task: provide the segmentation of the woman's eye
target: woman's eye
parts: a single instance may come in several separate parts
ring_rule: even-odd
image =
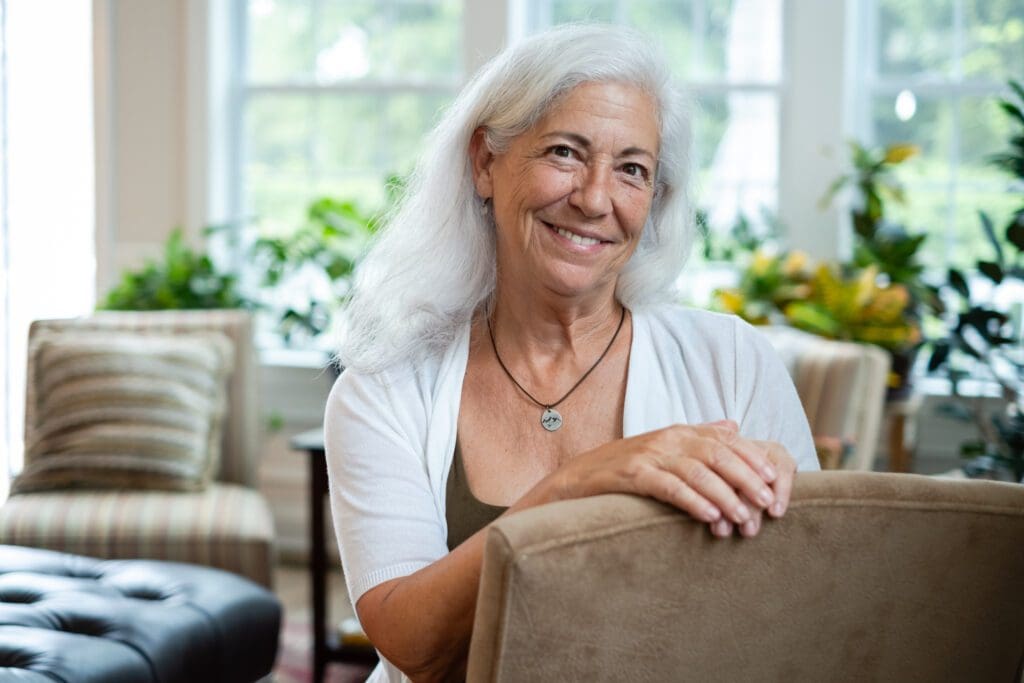
[[[557,145],[550,148],[549,152],[555,156],[563,158],[571,158],[573,155],[573,150],[569,147],[565,145]]]
[[[630,176],[645,179],[647,179],[648,174],[646,168],[639,164],[630,162],[623,165],[622,169],[624,173]]]

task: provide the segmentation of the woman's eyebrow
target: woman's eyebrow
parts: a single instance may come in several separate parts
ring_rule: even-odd
[[[552,131],[541,136],[542,139],[553,138],[560,138],[567,139],[585,149],[591,148],[591,141],[586,137],[577,133],[566,131]],[[616,156],[646,156],[655,161],[657,157],[651,152],[643,148],[634,146],[630,146],[620,151]]]

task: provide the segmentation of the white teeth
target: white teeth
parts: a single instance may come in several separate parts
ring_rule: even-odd
[[[576,234],[559,227],[554,226],[557,233],[577,244],[585,246],[589,246],[599,244],[601,240],[582,236]]]

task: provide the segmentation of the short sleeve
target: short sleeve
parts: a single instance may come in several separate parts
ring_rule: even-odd
[[[325,415],[325,445],[330,484],[330,502],[343,567],[353,605],[371,588],[390,579],[410,574],[432,563],[447,553],[444,525],[430,485],[426,463],[426,409],[414,386],[396,386],[380,376],[363,374],[348,369],[340,376],[328,398]]]
[[[765,336],[741,319],[734,317],[736,327],[735,342],[736,372],[736,400],[737,414],[741,415],[740,432],[746,438],[774,441],[783,445],[796,460],[799,471],[815,471],[820,467],[807,418],[791,378],[783,362]]]

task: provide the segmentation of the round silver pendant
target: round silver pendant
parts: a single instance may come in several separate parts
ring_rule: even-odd
[[[541,424],[547,431],[552,432],[556,431],[562,426],[563,420],[559,412],[551,408],[547,408],[543,413],[541,417]]]

